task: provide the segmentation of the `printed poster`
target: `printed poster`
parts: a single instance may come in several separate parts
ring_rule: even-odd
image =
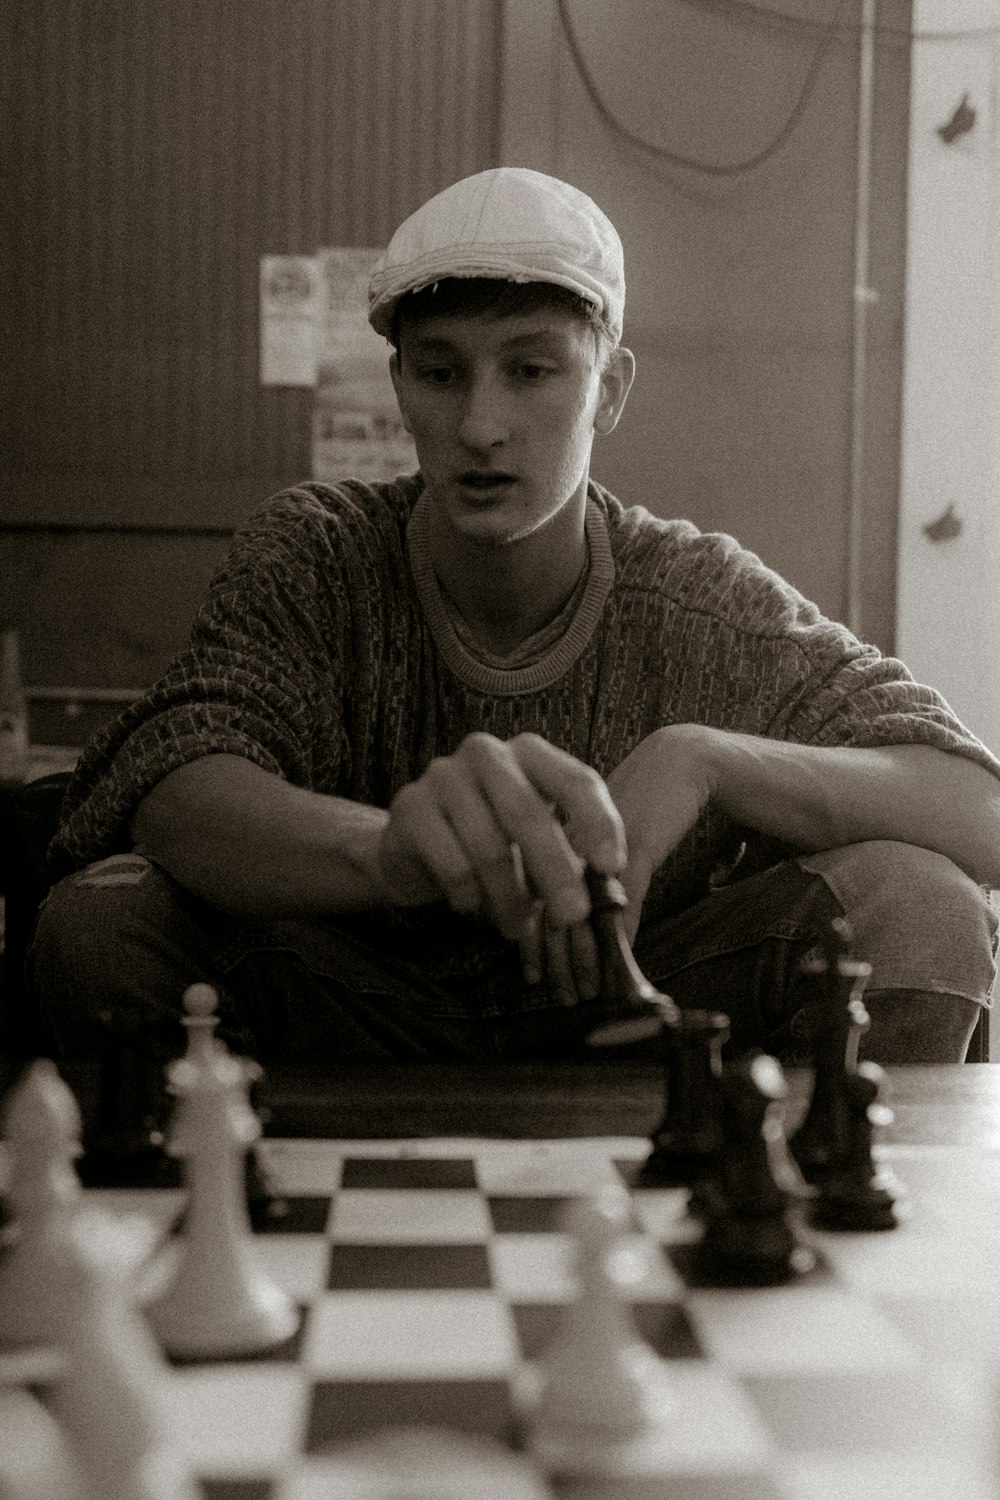
[[[318,339],[323,307],[323,285],[318,265],[313,257],[298,255],[266,255],[260,260],[260,383],[265,386],[313,387],[316,383]]]
[[[389,374],[390,345],[367,322],[367,284],[381,251],[376,248],[325,248],[316,255],[323,291],[318,347],[312,442],[312,476],[320,481],[352,477],[368,482],[388,481],[403,473],[413,473],[418,467],[413,441],[403,426]]]

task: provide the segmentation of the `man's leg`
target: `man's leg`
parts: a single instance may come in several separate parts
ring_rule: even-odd
[[[133,853],[104,860],[64,879],[51,891],[41,911],[28,958],[28,983],[63,1057],[75,1059],[99,1058],[112,1042],[144,1046],[161,1060],[183,1051],[182,994],[196,980],[214,984],[220,995],[220,1035],[234,1050],[266,1060],[297,1057],[346,1061],[431,1056],[458,1058],[476,1054],[479,1043],[474,1018],[456,1016],[453,1001],[333,923],[282,922],[250,924],[215,910],[183,890],[159,866]]]
[[[679,915],[641,926],[635,946],[636,959],[649,980],[684,1008],[725,1012],[731,1022],[726,1054],[740,1054],[757,1047],[791,1063],[808,1060],[807,1011],[814,992],[812,979],[801,971],[802,960],[814,950],[831,921],[844,912],[820,876],[803,872],[793,860],[720,888]]]
[[[864,994],[872,1025],[862,1044],[862,1055],[884,1064],[963,1061],[983,1006],[989,1006],[995,971],[998,920],[985,892],[945,856],[912,845],[891,841],[871,841],[799,858],[798,863],[807,873],[818,874],[845,912],[853,930],[857,955],[872,963],[872,973]]]
[[[684,1006],[720,1009],[731,1016],[733,1051],[759,1045],[791,1062],[807,1060],[812,981],[800,972],[801,959],[815,947],[832,916],[845,915],[854,933],[856,955],[873,963],[873,974],[865,997],[872,1021],[861,1054],[884,1064],[963,1061],[981,1006],[989,1002],[997,921],[983,891],[943,856],[891,841],[873,841],[787,862],[717,890],[683,914],[642,928],[635,953],[647,976]]]

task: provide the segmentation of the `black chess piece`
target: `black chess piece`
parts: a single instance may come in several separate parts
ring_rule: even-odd
[[[290,1209],[288,1198],[279,1186],[259,1138],[250,1143],[245,1159],[245,1184],[249,1219],[254,1232],[276,1231],[285,1227]],[[270,1113],[263,1091],[264,1069],[251,1059],[244,1059],[247,1081],[249,1106],[260,1122],[261,1130],[265,1136]]]
[[[679,1012],[672,999],[655,988],[642,973],[634,957],[625,932],[623,918],[628,903],[623,885],[614,877],[587,870],[587,880],[591,901],[590,921],[595,937],[600,965],[600,992],[597,1001],[580,1009],[587,1022],[586,1043],[596,1049],[623,1047],[654,1037],[664,1028],[676,1026]]]
[[[652,1149],[639,1174],[646,1183],[690,1185],[697,1180],[719,1144],[719,1122],[717,1086],[722,1046],[728,1035],[728,1018],[720,1013],[700,1010],[683,1011],[643,975],[627,941],[623,919],[628,900],[619,880],[590,871],[587,878],[592,902],[591,920],[601,964],[601,991],[596,1007],[591,1007],[586,1042],[596,1050],[622,1049],[657,1037],[665,1066],[665,1106],[663,1116],[651,1135]]]
[[[77,1165],[80,1178],[87,1187],[126,1186],[177,1186],[180,1181],[179,1165],[166,1151],[165,1130],[171,1106],[165,1090],[164,1059],[150,1050],[149,1046],[126,1035],[109,1035],[98,1068],[96,1109],[83,1134],[83,1153]]]
[[[662,1030],[665,1061],[665,1107],[663,1117],[651,1134],[652,1150],[643,1165],[639,1180],[649,1184],[695,1186],[711,1165],[721,1143],[721,1050],[729,1035],[729,1019],[718,1011],[680,1010],[675,1024]]]
[[[886,1165],[876,1161],[872,1151],[875,1129],[892,1121],[892,1111],[880,1100],[885,1071],[873,1062],[861,1062],[844,1079],[843,1090],[849,1109],[848,1133],[842,1156],[836,1165],[821,1176],[811,1215],[812,1221],[818,1228],[854,1231],[877,1231],[896,1227],[905,1216],[908,1207],[903,1189]]]
[[[813,1036],[813,1083],[809,1106],[802,1122],[790,1139],[790,1149],[806,1181],[817,1184],[825,1173],[838,1167],[843,1159],[852,1127],[852,1108],[845,1080],[856,1071],[859,1041],[871,1022],[861,996],[872,966],[851,953],[851,929],[844,918],[833,918],[822,940],[820,954],[803,962],[803,970],[817,976],[817,995],[810,1011]]]
[[[713,1285],[752,1286],[782,1284],[813,1269],[817,1259],[814,1249],[802,1239],[793,1212],[808,1190],[788,1150],[784,1133],[783,1102],[788,1092],[779,1062],[768,1054],[760,1053],[725,1065],[720,1082],[722,1128],[720,1144],[711,1170],[699,1185],[696,1209],[705,1222],[705,1231],[696,1253],[697,1270]]]

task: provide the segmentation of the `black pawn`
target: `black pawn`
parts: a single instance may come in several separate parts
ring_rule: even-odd
[[[651,1135],[652,1149],[643,1166],[639,1179],[645,1183],[694,1186],[709,1168],[721,1144],[721,1050],[729,1035],[729,1019],[721,1013],[698,1010],[679,1011],[675,1024],[662,1030],[665,1055],[665,1108],[663,1117]]]
[[[808,1191],[786,1147],[782,1112],[787,1090],[780,1066],[775,1058],[762,1053],[725,1066],[721,1080],[722,1138],[712,1171],[702,1182],[697,1193],[697,1211],[705,1222],[705,1231],[696,1256],[697,1267],[706,1280],[715,1285],[759,1286],[785,1283],[815,1268],[816,1252],[799,1237],[792,1210]]]
[[[817,993],[812,1007],[814,1075],[809,1107],[802,1123],[790,1139],[790,1149],[806,1181],[815,1184],[842,1162],[852,1127],[852,1106],[845,1080],[856,1071],[859,1041],[871,1022],[861,996],[872,966],[852,956],[850,927],[844,918],[834,918],[824,935],[820,955],[803,963],[804,971],[816,975]]]
[[[844,1095],[850,1111],[847,1138],[841,1160],[821,1177],[811,1216],[813,1223],[819,1228],[852,1231],[876,1231],[895,1228],[908,1211],[903,1190],[888,1168],[876,1162],[873,1153],[874,1129],[891,1121],[892,1113],[880,1099],[884,1078],[884,1071],[874,1062],[862,1062],[845,1078]]]

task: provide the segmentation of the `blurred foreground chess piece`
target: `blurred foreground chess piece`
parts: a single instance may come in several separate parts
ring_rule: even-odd
[[[5,1500],[89,1500],[65,1435],[39,1399],[28,1389],[0,1383],[0,1495]]]
[[[6,1407],[25,1433],[33,1431],[40,1448],[32,1457],[32,1470],[51,1486],[44,1500],[196,1500],[197,1491],[170,1438],[166,1396],[167,1369],[144,1318],[132,1307],[123,1276],[100,1254],[121,1240],[120,1226],[110,1221],[101,1229],[83,1213],[83,1195],[74,1164],[80,1153],[81,1116],[75,1097],[49,1059],[34,1061],[9,1096],[3,1119],[14,1218],[10,1240],[0,1260],[0,1369],[23,1362],[25,1385],[43,1388],[51,1422],[20,1402]],[[29,1500],[34,1491],[13,1482],[0,1492],[14,1500]]]
[[[194,1480],[170,1425],[169,1371],[146,1321],[131,1304],[114,1271],[81,1239],[70,1246],[65,1269],[66,1291],[54,1319],[55,1341],[66,1357],[66,1370],[53,1381],[48,1402],[61,1430],[66,1433],[85,1482],[85,1495],[96,1500],[198,1500],[201,1490]]]
[[[74,1222],[79,1210],[83,1191],[74,1164],[80,1153],[80,1112],[75,1097],[49,1058],[34,1061],[8,1096],[1,1120],[6,1162],[9,1219],[0,1266],[0,1349],[51,1344],[53,1318],[63,1299]]]
[[[567,1307],[561,1329],[538,1365],[536,1398],[528,1403],[528,1440],[530,1449],[553,1473],[615,1472],[629,1448],[663,1427],[675,1412],[677,1401],[668,1366],[640,1339],[634,1325],[627,1294],[640,1269],[625,1253],[625,1236],[633,1229],[630,1199],[625,1188],[611,1185],[570,1205],[563,1226],[575,1252],[576,1297]]]
[[[169,1139],[169,1150],[183,1158],[188,1201],[179,1261],[167,1269],[166,1284],[147,1297],[146,1312],[162,1344],[171,1355],[190,1359],[223,1357],[259,1352],[285,1342],[298,1328],[298,1312],[291,1298],[265,1275],[256,1259],[247,1207],[246,1154],[260,1135],[260,1124],[249,1103],[250,1084],[261,1072],[255,1063],[232,1056],[215,1037],[217,995],[207,984],[195,984],[183,995],[189,1040],[187,1053],[169,1068],[170,1087],[179,1100]]]

